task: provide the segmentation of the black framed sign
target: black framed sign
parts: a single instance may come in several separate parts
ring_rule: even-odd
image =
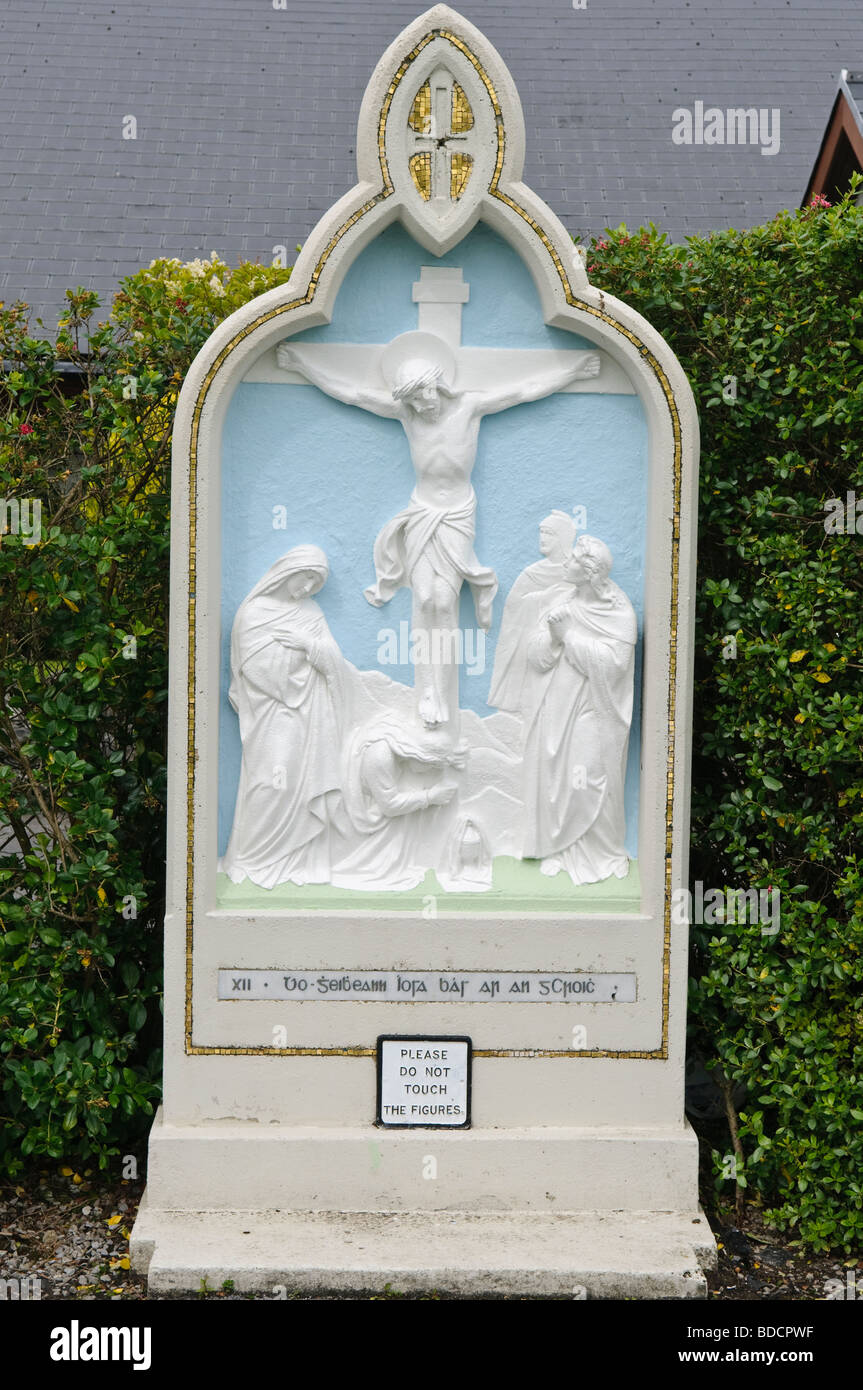
[[[471,1038],[463,1036],[382,1035],[377,1038],[377,1124],[385,1127],[468,1128],[470,1124],[472,1049]]]

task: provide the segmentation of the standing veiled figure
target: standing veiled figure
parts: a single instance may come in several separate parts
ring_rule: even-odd
[[[573,516],[556,509],[541,522],[539,528],[539,547],[543,558],[531,564],[518,576],[507,597],[495,651],[495,660],[488,700],[490,706],[518,714],[521,710],[525,671],[524,637],[526,632],[530,632],[543,611],[549,608],[548,591],[554,589],[565,596],[572,582],[567,578],[566,567],[571,556],[576,533],[576,524]]]
[[[601,540],[584,535],[579,538],[567,568],[571,589],[563,601],[552,602],[527,641],[527,665],[522,704],[525,721],[525,832],[522,857],[542,859],[542,871],[550,876],[566,870],[575,885],[626,876],[624,781],[633,704],[634,668],[637,622],[630,600],[609,577],[613,557]]]
[[[331,822],[341,783],[339,758],[345,665],[320,609],[311,596],[322,588],[328,574],[327,556],[317,547],[303,544],[283,555],[254,587],[237,610],[232,629],[230,702],[239,717],[242,746],[242,765],[230,842],[218,868],[237,883],[247,878],[266,890],[288,880],[298,884],[328,882],[331,869]]]

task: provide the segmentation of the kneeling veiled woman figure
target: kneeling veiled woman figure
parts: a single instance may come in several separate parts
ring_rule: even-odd
[[[266,890],[288,880],[298,884],[328,882],[331,870],[331,825],[341,785],[339,758],[345,663],[314,598],[328,577],[328,560],[320,548],[305,544],[292,549],[274,563],[241,604],[232,625],[230,702],[239,717],[242,746],[242,765],[230,842],[218,868],[237,883],[247,878]]]

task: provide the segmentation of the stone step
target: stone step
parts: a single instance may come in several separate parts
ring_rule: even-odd
[[[200,1292],[203,1279],[212,1291],[230,1279],[237,1292],[257,1292],[274,1298],[392,1292],[472,1298],[609,1299],[694,1299],[706,1297],[705,1271],[715,1259],[712,1236],[704,1213],[607,1212],[395,1213],[288,1212],[176,1212],[151,1210],[144,1200],[131,1239],[133,1267],[148,1275],[150,1294]]]

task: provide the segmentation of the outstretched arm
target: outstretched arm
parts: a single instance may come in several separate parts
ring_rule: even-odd
[[[309,361],[287,343],[281,343],[277,349],[277,361],[279,366],[303,376],[309,383],[318,387],[327,394],[344,403],[357,406],[379,415],[395,419],[398,414],[397,406],[388,392],[359,386],[347,379],[336,375],[326,367]]]
[[[544,375],[498,391],[477,393],[477,412],[482,415],[496,413],[515,405],[539,399],[561,390],[575,381],[594,379],[599,375],[601,363],[598,354],[579,355],[577,362],[546,373]]]

